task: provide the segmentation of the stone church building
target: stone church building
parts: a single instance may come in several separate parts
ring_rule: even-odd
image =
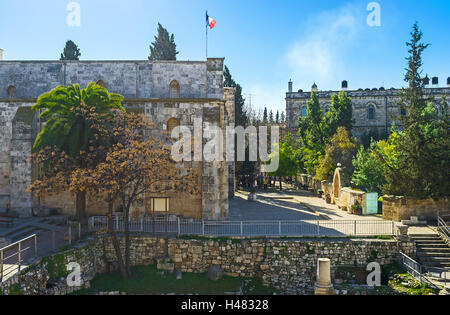
[[[234,126],[234,89],[223,87],[223,76],[224,58],[209,58],[205,61],[13,61],[0,60],[0,213],[8,211],[24,217],[33,216],[42,206],[58,209],[64,213],[75,214],[74,198],[70,193],[38,199],[25,191],[37,174],[29,159],[35,139],[42,127],[38,114],[30,109],[41,94],[61,85],[76,83],[83,87],[92,82],[105,86],[109,91],[123,95],[125,99],[124,105],[127,109],[146,114],[158,128],[158,138],[168,139],[171,129],[178,125],[188,126],[193,133],[194,120],[202,122],[203,127],[210,125],[218,126],[224,130],[228,125]],[[228,219],[228,200],[234,189],[234,163],[225,162],[194,162],[184,163],[183,167],[193,169],[198,175],[198,184],[201,188],[199,193],[193,196],[181,191],[165,196],[151,196],[144,201],[141,210],[147,213],[154,210],[189,218],[220,219]],[[101,215],[106,213],[106,205],[101,202],[88,199],[88,215]]]
[[[395,118],[403,114],[399,105],[401,89],[385,89],[382,87],[378,89],[368,89],[348,90],[348,81],[343,81],[341,87],[352,100],[354,125],[353,126],[353,135],[360,139],[363,135],[375,130],[379,135],[388,134],[393,122],[400,127],[400,122]],[[293,92],[293,84],[291,80],[288,84],[288,91],[286,94],[286,111],[287,129],[291,132],[295,133],[298,128],[298,118],[307,116],[307,104],[311,97],[311,92],[304,92],[302,89],[297,92]],[[432,80],[432,87],[428,86],[425,90],[425,95],[434,97],[436,107],[440,110],[440,106],[444,97],[449,105],[450,103],[450,78],[447,79],[447,87],[439,87],[439,80],[435,76]],[[310,91],[316,91],[322,108],[323,112],[327,112],[331,105],[331,96],[341,91],[319,91],[318,86],[314,83]]]

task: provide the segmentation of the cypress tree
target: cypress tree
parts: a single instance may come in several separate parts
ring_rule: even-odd
[[[66,60],[79,60],[79,58],[81,55],[80,50],[76,44],[71,40],[68,40],[65,45],[65,47],[62,54],[61,55],[60,59],[61,61]]]
[[[155,40],[150,46],[150,53],[149,60],[176,60],[178,52],[177,52],[173,33],[170,36],[169,33],[159,22],[158,27],[157,33],[158,32],[157,36],[155,36]]]

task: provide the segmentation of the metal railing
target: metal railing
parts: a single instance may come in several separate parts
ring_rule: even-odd
[[[0,249],[0,283],[5,279],[16,273],[21,271],[22,264],[30,250],[34,249],[34,257],[37,258],[37,236],[38,235],[34,234],[23,239],[19,241],[6,246],[6,247]]]
[[[400,252],[400,261],[401,265],[405,268],[405,270],[422,284],[434,288],[439,289],[443,289],[447,283],[450,283],[450,270],[442,268],[434,267],[426,267],[416,261],[402,252]]]
[[[438,214],[437,219],[437,231],[450,247],[450,229],[446,223],[446,221],[444,218],[450,217],[450,216],[439,216]]]
[[[52,230],[42,230],[4,247],[0,249],[0,283],[4,282],[13,277],[22,270],[25,265],[24,262],[27,262],[38,257],[43,257],[64,247],[69,246],[80,240],[89,232],[87,228],[78,223],[72,222],[73,223],[67,222],[63,227],[59,226]]]
[[[154,219],[146,216],[138,220],[131,220],[129,223],[129,231],[134,232],[160,234],[187,235],[219,236],[291,236],[312,237],[365,236],[394,235],[394,223],[390,221],[349,221],[329,220],[307,221],[210,221],[189,219],[171,218],[162,218]],[[102,229],[106,229],[108,225],[107,217],[96,216],[89,219],[89,226],[91,231]],[[124,218],[121,216],[113,216],[114,231],[118,232],[124,232]]]

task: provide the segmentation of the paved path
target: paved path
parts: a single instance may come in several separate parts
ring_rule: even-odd
[[[247,195],[243,193],[237,193],[235,198],[230,201],[230,221],[259,221],[282,220],[319,220],[323,219],[311,210],[292,199],[273,199],[258,195],[258,200],[254,202],[247,202]],[[285,196],[277,196],[280,197],[287,197]]]
[[[280,191],[272,190],[267,192],[262,191],[257,193],[257,202],[247,202],[248,192],[240,191],[236,193],[235,199],[230,202],[230,220],[234,221],[247,220],[348,220],[353,221],[357,220],[374,221],[384,221],[380,216],[361,216],[353,215],[341,210],[335,205],[328,204],[322,199],[317,197],[311,192],[300,190],[286,190]]]

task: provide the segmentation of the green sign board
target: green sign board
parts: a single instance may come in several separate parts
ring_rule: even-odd
[[[378,212],[378,193],[366,193],[366,208],[365,215],[370,215],[377,214]]]

